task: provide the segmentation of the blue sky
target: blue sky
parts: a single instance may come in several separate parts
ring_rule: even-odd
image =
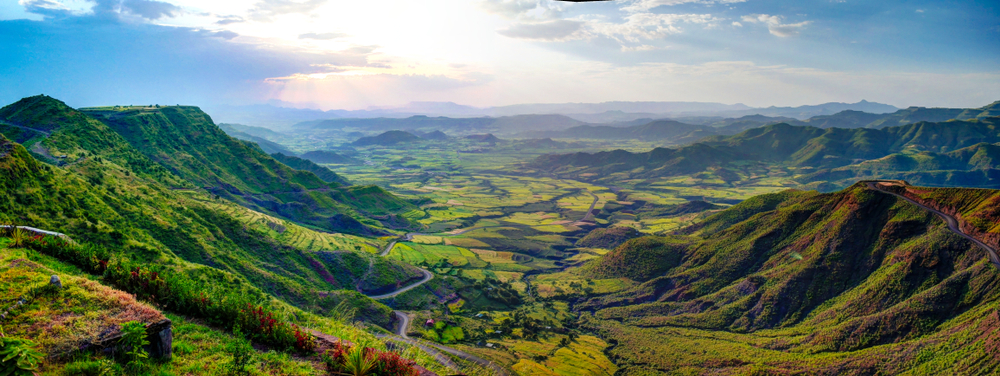
[[[143,103],[177,104],[248,104],[279,100],[309,107],[354,109],[405,104],[410,101],[448,101],[477,106],[548,102],[652,101],[699,101],[748,104],[755,106],[812,104],[830,101],[854,102],[863,99],[901,106],[982,106],[1000,98],[1000,8],[994,1],[907,1],[627,0],[593,3],[568,3],[545,0],[393,0],[371,1],[313,0],[5,0],[0,5],[0,101],[5,103],[43,92],[78,106]]]

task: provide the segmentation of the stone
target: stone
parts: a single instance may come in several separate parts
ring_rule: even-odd
[[[50,279],[50,284],[54,286],[59,289],[63,288],[60,278],[56,275],[52,275]]]
[[[169,360],[172,356],[172,323],[168,318],[159,322],[147,326],[148,339],[150,343],[148,347],[148,353],[151,358],[157,358]]]

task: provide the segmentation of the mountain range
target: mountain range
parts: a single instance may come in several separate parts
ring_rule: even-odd
[[[888,105],[865,101],[850,104],[835,102],[808,106],[755,108],[740,104],[733,105],[703,102],[620,102],[541,104],[525,104],[480,108],[448,102],[413,102],[402,106],[374,107],[363,110],[331,110],[325,111],[284,107],[290,104],[284,103],[243,106],[214,106],[207,110],[224,123],[237,123],[281,129],[297,123],[340,118],[406,118],[416,116],[463,118],[488,117],[503,117],[523,115],[563,115],[583,123],[602,123],[625,122],[643,118],[656,119],[692,116],[708,116],[737,117],[756,114],[803,119],[820,115],[827,115],[846,110],[880,113],[895,112],[898,108]]]
[[[995,144],[1000,142],[1000,117],[986,117],[981,119],[938,122],[924,122],[878,129],[860,128],[851,129],[796,126],[783,123],[754,128],[732,136],[711,136],[689,145],[676,148],[657,148],[648,152],[636,153],[621,150],[593,153],[582,153],[540,156],[526,167],[540,171],[589,180],[648,179],[711,171],[725,181],[736,181],[741,176],[753,176],[755,170],[765,169],[771,165],[806,168],[812,171],[795,179],[804,184],[828,184],[824,189],[835,189],[861,177],[897,178],[901,177],[918,178],[919,182],[933,185],[962,183],[970,186],[993,187],[1000,183],[994,179],[996,172],[992,161],[996,154]],[[946,174],[949,179],[939,179]]]

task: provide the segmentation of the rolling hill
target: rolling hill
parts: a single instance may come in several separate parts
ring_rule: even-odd
[[[316,163],[325,164],[355,164],[360,162],[357,159],[342,155],[331,151],[321,150],[314,150],[299,155],[299,157]]]
[[[562,131],[530,132],[519,135],[525,137],[552,138],[599,139],[610,139],[669,140],[675,143],[692,142],[705,137],[718,134],[717,129],[709,126],[687,124],[669,120],[659,120],[640,125],[625,127],[619,127],[603,125],[582,125],[566,129]]]
[[[623,374],[682,371],[696,374],[710,371],[725,374],[793,374],[804,370],[818,374],[961,374],[996,371],[1000,364],[992,354],[990,334],[1000,329],[1000,317],[994,312],[1000,305],[1000,276],[982,248],[951,232],[940,218],[897,197],[857,184],[843,191],[825,194],[791,191],[757,197],[723,211],[671,238],[640,238],[629,241],[590,265],[590,272],[605,277],[627,277],[644,283],[626,291],[592,299],[578,308],[595,312],[585,325],[617,345],[609,353],[618,360]],[[961,213],[966,222],[996,218],[995,190],[911,188],[912,194],[948,212]],[[996,226],[984,225],[976,236],[996,239]]]
[[[396,130],[392,130],[380,134],[376,136],[363,137],[353,142],[352,145],[357,146],[371,146],[375,145],[382,146],[391,146],[403,143],[409,143],[423,141],[420,137],[408,132]]]
[[[858,111],[848,110],[829,115],[816,116],[805,121],[808,125],[823,128],[837,127],[842,128],[883,128],[919,122],[942,122],[953,119],[966,120],[1000,116],[1000,102],[995,102],[989,105],[979,108],[962,109],[958,108],[937,108],[911,107],[890,113],[883,113],[877,114]]]
[[[559,130],[582,124],[582,122],[560,115],[521,115],[498,117],[455,118],[443,117],[431,117],[420,115],[406,118],[352,118],[321,120],[298,123],[294,127],[297,131],[350,130],[375,131],[386,131],[404,129],[410,129],[428,131],[435,130],[466,133],[475,132],[489,132],[501,134],[511,134],[534,130]]]
[[[240,129],[256,128],[257,127],[239,126],[235,124],[219,124],[219,127],[228,135],[234,138],[255,143],[267,154],[273,154],[278,153],[291,156],[296,154],[283,146],[260,136],[241,131]]]
[[[984,158],[982,150],[993,150],[982,145],[975,151],[969,150],[957,151],[980,144],[1000,143],[1000,118],[983,118],[973,120],[932,123],[926,122],[876,129],[819,128],[778,124],[748,130],[734,136],[713,136],[696,143],[674,149],[659,148],[643,153],[634,153],[621,150],[595,153],[583,153],[541,156],[526,167],[547,173],[565,174],[591,180],[632,178],[645,179],[695,173],[710,169],[722,170],[724,179],[748,168],[774,165],[815,168],[818,172],[799,179],[801,183],[850,179],[850,174],[842,171],[855,171],[855,177],[872,170],[861,167],[846,167],[904,152],[955,153],[951,160]],[[943,164],[955,171],[986,171],[978,174],[991,174],[992,164],[955,162]],[[910,170],[897,170],[892,172],[913,171],[921,166],[917,164],[910,164]],[[837,169],[835,175],[828,175],[830,169]],[[907,165],[901,162],[895,166]]]
[[[178,176],[224,198],[230,199],[255,210],[262,211],[327,230],[365,234],[384,234],[379,222],[371,220],[369,216],[390,216],[413,209],[412,205],[376,187],[343,187],[336,183],[327,183],[311,172],[290,168],[259,149],[228,136],[214,124],[209,116],[196,107],[174,107],[127,109],[122,110],[88,109],[81,113],[99,120],[126,139],[131,146]],[[66,112],[76,111],[64,106]]]
[[[314,173],[317,177],[326,182],[341,185],[351,185],[346,179],[327,168],[319,165],[308,159],[291,156],[279,153],[273,153],[271,157],[288,166],[297,170],[308,171]]]
[[[308,310],[327,311],[346,298],[361,308],[372,322],[386,325],[393,319],[388,308],[357,294],[356,290],[378,292],[393,288],[399,282],[419,277],[419,271],[403,264],[383,261],[360,249],[368,241],[346,235],[324,242],[328,246],[317,248],[303,247],[298,240],[279,236],[291,227],[275,217],[264,221],[264,226],[251,225],[252,211],[204,191],[139,151],[107,125],[48,97],[31,97],[1,109],[5,121],[28,125],[51,122],[49,135],[35,144],[38,150],[60,157],[59,166],[38,162],[24,147],[5,138],[0,141],[0,187],[0,221],[42,228],[68,234],[77,240],[120,250],[134,260],[170,266],[206,265],[250,286]],[[326,239],[331,237],[305,228],[294,227],[303,238]],[[336,293],[321,298],[319,291],[344,291]],[[356,192],[353,197],[370,197],[371,192]],[[220,147],[211,145],[204,148],[205,153]],[[383,273],[369,273],[369,267],[380,269]],[[193,268],[192,273],[199,275],[203,269]],[[371,188],[359,187],[344,189],[361,190]],[[245,145],[233,139],[233,145]]]

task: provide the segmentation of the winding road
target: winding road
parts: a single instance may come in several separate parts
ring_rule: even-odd
[[[940,217],[945,221],[949,229],[956,234],[965,238],[980,246],[987,251],[988,257],[992,264],[1000,270],[1000,257],[997,250],[981,241],[961,231],[959,224],[956,218],[940,211],[917,202],[905,196],[883,189],[875,182],[867,182],[867,186],[871,189],[898,197],[903,199],[910,203],[915,205]]]
[[[379,295],[369,295],[368,297],[372,299],[377,300],[391,298],[410,290],[419,286],[433,279],[433,273],[427,270],[422,268],[417,268],[424,274],[424,278],[418,282],[405,287],[400,288],[393,292],[385,294]]]
[[[506,376],[510,374],[506,370],[492,362],[456,349],[441,345],[421,342],[411,338],[405,335],[410,323],[409,317],[404,311],[393,311],[399,320],[399,327],[396,333],[398,340],[414,345],[430,354],[443,365],[454,370],[458,370],[458,366],[450,359],[436,350],[439,350],[465,360],[493,370],[496,375]],[[498,225],[473,227],[450,233],[433,234],[417,233],[409,233],[405,235],[405,241],[412,241],[415,236],[428,236],[451,237],[461,235],[471,231],[487,228],[510,227],[533,227],[529,225],[518,225]],[[386,294],[378,295],[368,295],[369,298],[376,300],[388,299],[420,286],[434,278],[432,272],[422,268],[418,268],[424,275],[423,279],[415,283]],[[593,211],[600,198],[591,192],[586,192],[594,199],[584,217],[577,222],[587,221],[593,218]],[[378,256],[386,257],[399,241],[391,241]]]

